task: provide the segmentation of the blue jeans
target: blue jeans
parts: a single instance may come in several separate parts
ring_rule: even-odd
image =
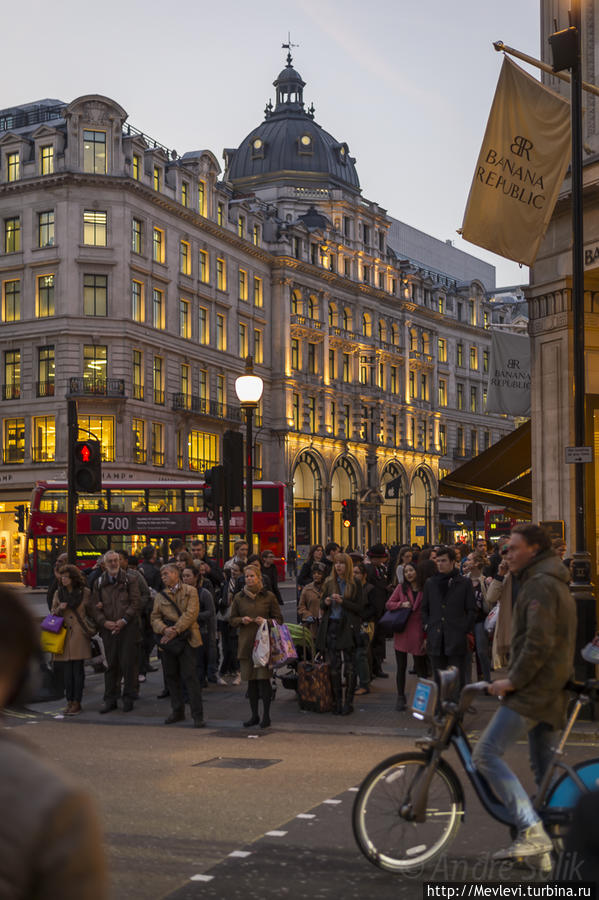
[[[511,814],[513,823],[519,830],[523,830],[541,821],[533,808],[529,797],[516,776],[501,758],[507,748],[528,733],[530,763],[538,786],[551,758],[554,733],[548,724],[527,719],[508,707],[502,705],[488,725],[475,746],[472,759],[476,768],[486,779],[493,791]]]

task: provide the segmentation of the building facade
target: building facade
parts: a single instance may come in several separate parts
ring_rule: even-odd
[[[512,429],[509,419],[483,415],[491,312],[486,293],[494,287],[492,268],[437,241],[445,271],[405,253],[405,240],[418,236],[363,196],[348,145],[335,141],[303,106],[303,82],[290,61],[276,81],[277,105],[267,107],[264,121],[234,150],[225,150],[224,174],[210,150],[191,151],[180,157],[133,127],[116,101],[93,94],[66,104],[53,99],[0,111],[0,212],[2,232],[2,469],[0,473],[0,565],[15,565],[20,543],[12,522],[15,503],[26,503],[35,480],[66,477],[66,396],[77,398],[81,435],[94,434],[101,443],[106,481],[196,479],[220,459],[224,429],[243,427],[233,385],[249,354],[266,386],[257,418],[256,475],[286,483],[289,541],[300,546],[319,539],[366,545],[375,540],[431,540],[438,535],[439,509],[436,485],[440,474]],[[351,535],[341,522],[341,499],[356,499],[359,519]],[[384,498],[388,481],[395,482],[394,500]],[[421,239],[422,256],[433,253]]]

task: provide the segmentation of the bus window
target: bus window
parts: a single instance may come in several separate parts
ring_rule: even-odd
[[[63,513],[67,511],[67,491],[50,490],[46,490],[43,494],[40,500],[39,508],[41,512],[48,512]]]
[[[93,494],[78,494],[77,510],[78,512],[106,510],[108,504],[106,491],[102,491],[101,493]]]
[[[110,549],[115,551],[124,550],[131,556],[139,557],[143,548],[149,543],[153,544],[154,540],[147,541],[145,535],[129,534],[111,534]]]
[[[63,535],[62,537],[38,537],[33,545],[33,554],[29,554],[29,563],[30,571],[34,571],[34,564],[37,576],[36,583],[39,586],[45,587],[49,586],[53,578],[53,570],[56,559],[62,553],[66,551],[66,539]],[[35,555],[35,560],[31,557]]]
[[[120,490],[110,489],[110,496],[109,507],[111,512],[117,512],[146,511],[146,499],[144,489],[134,490]]]
[[[150,512],[177,512],[181,511],[181,490],[169,489],[149,489],[148,494],[148,504]]]
[[[198,489],[184,489],[184,497],[185,511],[201,511],[204,509],[203,496],[203,491]]]
[[[261,500],[260,511],[267,513],[279,513],[279,489],[275,487],[268,487],[266,488],[261,488]]]

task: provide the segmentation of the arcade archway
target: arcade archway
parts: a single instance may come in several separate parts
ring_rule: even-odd
[[[308,451],[304,451],[298,457],[292,474],[293,492],[293,542],[300,558],[306,558],[310,544],[322,541],[321,525],[322,491],[322,472],[318,461],[314,454]]]
[[[331,507],[332,521],[331,526],[333,539],[343,547],[350,545],[355,546],[358,540],[357,520],[353,526],[345,527],[342,521],[342,500],[347,499],[354,499],[357,504],[359,483],[357,473],[354,462],[346,457],[340,457],[334,464],[331,477]]]
[[[426,469],[420,468],[413,474],[410,496],[410,541],[421,545],[432,541],[433,537],[433,484],[431,475]]]
[[[381,517],[381,540],[390,546],[394,544],[402,544],[404,540],[406,520],[409,514],[408,498],[406,489],[407,477],[404,469],[396,462],[390,462],[385,466],[381,478],[381,492],[383,499],[380,513]]]

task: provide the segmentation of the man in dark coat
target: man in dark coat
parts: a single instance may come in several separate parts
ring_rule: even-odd
[[[513,612],[508,676],[491,683],[489,693],[505,699],[479,740],[473,754],[473,762],[510,813],[519,833],[511,846],[494,854],[496,859],[536,856],[552,851],[552,845],[526,791],[502,758],[507,748],[528,734],[530,757],[535,779],[539,784],[550,760],[554,741],[553,731],[564,725],[568,699],[565,686],[572,674],[577,624],[576,605],[568,586],[569,575],[560,559],[552,552],[550,534],[539,525],[518,525],[512,530],[507,555],[510,572],[519,578],[520,588]]]
[[[383,662],[386,656],[386,637],[379,625],[379,621],[385,612],[387,600],[392,590],[388,582],[387,564],[388,554],[385,545],[379,543],[372,546],[368,551],[368,563],[366,567],[366,580],[372,589],[369,595],[369,601],[374,610],[374,620],[375,624],[374,635],[370,646],[372,658],[372,678],[388,678],[389,674],[383,671]]]
[[[460,673],[460,683],[462,688],[466,682],[466,663],[469,658],[467,634],[473,630],[475,613],[475,600],[473,588],[470,579],[460,575],[455,563],[457,555],[452,547],[441,547],[437,554],[436,561],[439,571],[437,575],[428,579],[424,588],[421,610],[422,623],[426,634],[427,651],[434,671],[456,665]]]

